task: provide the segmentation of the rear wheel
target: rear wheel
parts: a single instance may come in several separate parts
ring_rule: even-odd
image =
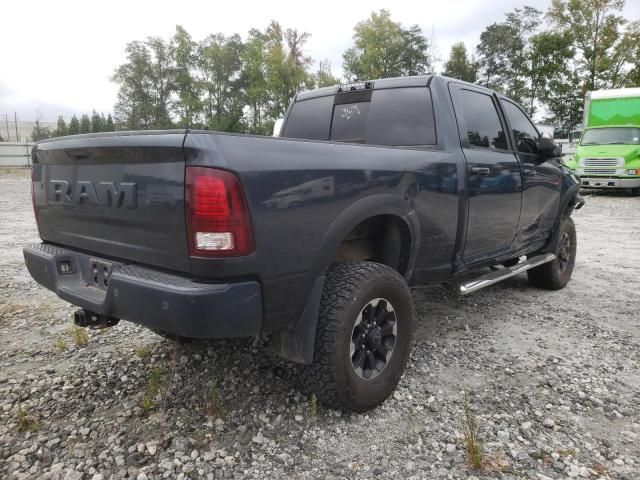
[[[556,290],[563,288],[570,280],[574,266],[577,246],[577,241],[575,225],[571,217],[565,217],[560,227],[558,246],[555,253],[557,258],[552,262],[547,263],[527,271],[530,283],[538,287],[547,289]]]
[[[414,322],[411,296],[404,278],[391,268],[378,263],[359,261],[352,261],[337,264],[328,271],[322,298],[316,334],[313,364],[304,368],[302,377],[306,387],[315,392],[319,399],[328,406],[356,411],[365,411],[374,407],[386,399],[395,388],[405,368],[409,356],[413,335]]]

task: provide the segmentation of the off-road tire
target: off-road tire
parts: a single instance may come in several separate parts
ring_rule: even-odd
[[[393,392],[405,369],[413,340],[414,318],[412,298],[406,281],[398,272],[385,265],[363,261],[348,261],[335,264],[328,270],[321,300],[315,342],[313,363],[303,368],[301,375],[304,387],[315,394],[322,403],[330,407],[362,412],[373,408],[382,402]],[[373,301],[380,298],[388,300],[394,311],[397,328],[393,350],[385,366],[374,377],[366,379],[359,377],[353,364],[350,350],[355,325],[363,309]]]
[[[575,259],[577,247],[577,241],[575,225],[571,217],[565,217],[562,222],[560,228],[558,246],[555,253],[557,258],[553,261],[527,271],[528,277],[530,283],[537,287],[552,290],[558,290],[564,288],[570,280],[575,263]],[[568,239],[570,250],[567,255],[563,250],[563,238]]]

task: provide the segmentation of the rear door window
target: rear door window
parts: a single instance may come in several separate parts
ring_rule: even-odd
[[[431,145],[436,143],[436,136],[435,123],[431,98],[430,90],[422,87],[406,88],[374,90],[371,106],[371,110],[367,127],[367,136],[366,143],[382,145],[410,146],[421,145]]]
[[[491,96],[487,94],[471,90],[461,89],[458,94],[460,103],[462,108],[462,115],[466,129],[467,138],[471,146],[493,149],[506,150],[507,146],[505,134],[495,105]]]

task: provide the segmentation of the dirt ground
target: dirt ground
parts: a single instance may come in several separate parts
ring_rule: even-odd
[[[640,199],[621,194],[599,193],[587,195],[585,207],[574,214],[578,235],[578,254],[572,282],[562,291],[552,292],[532,288],[524,274],[462,299],[437,286],[413,289],[419,325],[410,364],[395,394],[380,407],[363,416],[328,410],[297,390],[294,368],[272,356],[264,339],[176,345],[126,321],[108,330],[89,332],[87,339],[70,327],[72,307],[32,281],[24,265],[21,250],[26,243],[38,241],[26,173],[0,174],[0,478],[82,479],[157,478],[463,478],[640,478]],[[480,469],[470,465],[463,434],[471,419],[477,423],[482,450]]]

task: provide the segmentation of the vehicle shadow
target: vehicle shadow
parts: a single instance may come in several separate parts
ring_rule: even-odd
[[[589,190],[581,189],[580,194],[584,196],[603,197],[616,197],[635,198],[635,196],[631,194],[629,189],[613,189]]]
[[[312,393],[305,390],[299,380],[300,370],[305,367],[282,360],[271,349],[269,336],[264,334],[256,338],[202,341],[196,340],[182,343],[158,339],[154,347],[164,360],[167,372],[175,367],[177,381],[172,385],[168,405],[171,410],[180,411],[184,409],[196,411],[205,409],[206,397],[212,384],[216,385],[217,394],[225,408],[238,412],[272,408],[276,410],[283,405],[301,404],[303,409],[308,407]],[[435,339],[443,344],[456,339],[458,333],[495,320],[489,313],[495,303],[504,302],[504,307],[509,308],[509,297],[513,291],[523,291],[531,289],[525,276],[513,278],[468,297],[460,297],[449,288],[441,286],[425,286],[411,289],[416,311],[416,323],[414,353],[417,357],[428,356],[429,345]]]

